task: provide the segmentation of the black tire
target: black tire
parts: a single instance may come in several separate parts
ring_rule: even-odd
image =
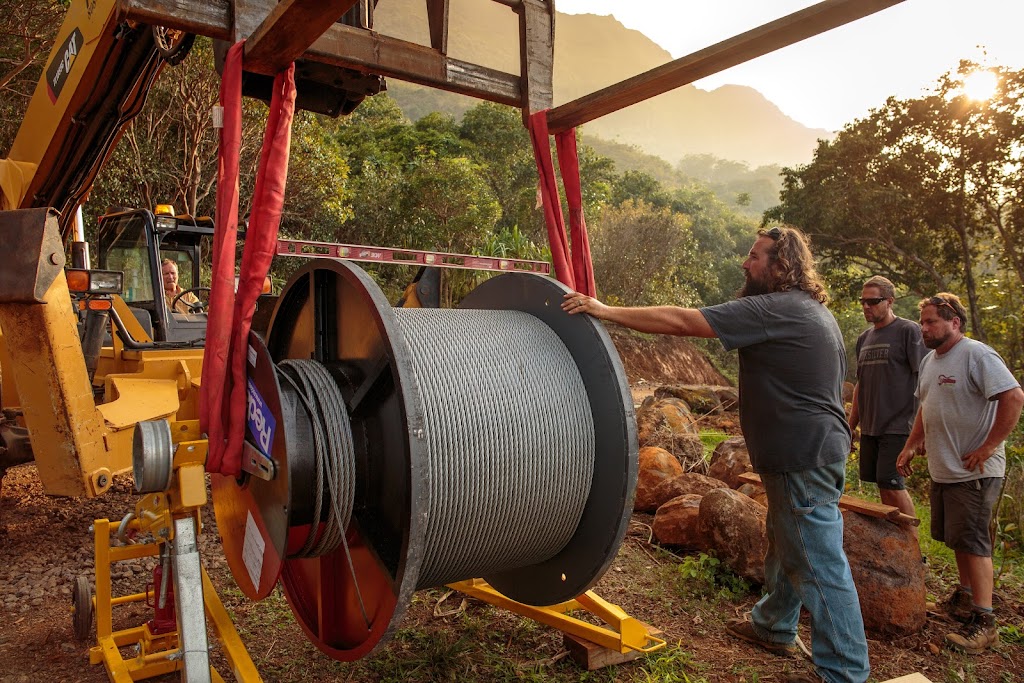
[[[174,66],[182,62],[193,46],[196,36],[194,34],[174,29],[169,29],[165,27],[153,26],[152,31],[157,50],[163,60],[170,66]]]
[[[80,641],[87,641],[92,633],[92,625],[94,613],[94,608],[91,588],[88,577],[79,574],[75,580],[72,594],[73,636]]]

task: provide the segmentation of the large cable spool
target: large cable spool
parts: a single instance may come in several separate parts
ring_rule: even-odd
[[[263,451],[267,472],[235,479],[214,477],[214,500],[226,555],[237,583],[250,598],[266,597],[279,577],[300,626],[321,649],[336,659],[354,660],[371,652],[399,622],[415,590],[480,576],[511,598],[532,605],[549,605],[569,600],[589,589],[612,563],[628,524],[636,484],[637,448],[632,401],[619,359],[603,327],[588,316],[568,316],[560,308],[565,286],[532,274],[505,274],[486,281],[453,310],[393,309],[365,271],[343,260],[317,260],[295,274],[280,298],[265,345],[253,334],[250,345],[250,425],[247,452]],[[294,379],[296,362],[320,381],[309,392]],[[344,539],[334,545],[325,541],[327,526],[345,524]],[[316,431],[345,432],[346,438],[313,438]],[[344,407],[329,419],[321,414],[332,403]],[[332,457],[323,458],[324,443],[332,443]]]

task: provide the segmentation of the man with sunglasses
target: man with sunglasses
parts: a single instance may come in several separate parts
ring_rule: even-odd
[[[933,350],[921,362],[917,392],[920,406],[909,437],[896,463],[903,477],[912,473],[911,462],[921,445],[925,447],[932,484],[930,494],[932,538],[944,542],[955,553],[960,583],[947,602],[954,617],[964,620],[960,630],[946,635],[946,644],[970,654],[979,654],[1000,640],[991,604],[993,587],[992,539],[988,530],[1005,474],[1005,440],[1016,425],[1024,405],[1024,391],[993,348],[964,336],[967,314],[957,295],[941,293],[919,302],[921,328],[924,345]]]
[[[736,300],[698,310],[672,306],[612,307],[576,292],[567,294],[561,307],[571,314],[586,313],[644,332],[720,339],[727,350],[739,349],[739,393],[741,426],[754,470],[760,474],[768,499],[765,575],[768,592],[753,608],[749,619],[730,620],[727,632],[777,655],[794,655],[801,604],[810,612],[812,652],[816,673],[787,673],[782,680],[796,682],[863,683],[869,676],[868,652],[858,597],[843,545],[843,520],[837,504],[843,490],[851,436],[842,401],[842,386],[846,370],[846,355],[839,326],[825,304],[829,298],[816,271],[806,237],[798,229],[779,227],[760,230],[744,264],[745,283]]]
[[[873,326],[862,333],[856,342],[857,378],[849,421],[851,432],[860,427],[860,480],[877,484],[882,503],[896,507],[909,516],[916,516],[914,505],[905,487],[905,479],[897,472],[896,461],[909,435],[916,411],[915,395],[918,368],[926,350],[922,342],[920,326],[915,322],[896,316],[893,310],[895,289],[891,281],[881,276],[873,276],[864,283],[860,301],[865,320]]]

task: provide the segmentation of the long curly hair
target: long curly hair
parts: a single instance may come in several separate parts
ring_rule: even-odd
[[[771,260],[768,271],[771,291],[788,291],[796,289],[807,292],[822,304],[828,304],[829,298],[825,286],[816,270],[813,256],[810,249],[810,239],[797,228],[786,226],[758,229],[758,237],[768,237],[773,243],[768,253]]]

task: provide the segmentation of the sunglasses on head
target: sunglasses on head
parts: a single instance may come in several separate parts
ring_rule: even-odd
[[[782,235],[782,230],[778,227],[773,227],[764,234],[774,241],[778,241]]]
[[[956,308],[953,307],[950,303],[938,296],[934,296],[929,299],[929,303],[938,307],[944,306],[948,308],[953,312],[956,317],[960,317],[960,315]]]
[[[883,301],[887,300],[887,297],[863,297],[858,300],[862,305],[866,305],[873,306],[877,305]]]

